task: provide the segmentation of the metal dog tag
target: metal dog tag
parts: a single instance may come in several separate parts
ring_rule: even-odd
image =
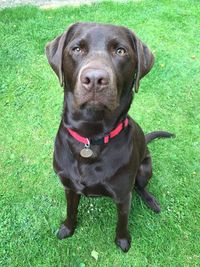
[[[93,155],[93,151],[90,149],[90,145],[88,145],[86,144],[84,148],[80,151],[80,155],[84,158],[88,158],[92,156]]]

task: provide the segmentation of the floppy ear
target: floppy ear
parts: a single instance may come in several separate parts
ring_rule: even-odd
[[[134,47],[136,51],[137,59],[137,67],[134,86],[135,90],[135,92],[138,92],[139,88],[140,79],[144,77],[151,69],[153,67],[154,61],[154,57],[153,55],[147,46],[132,32],[132,39],[134,43]]]
[[[78,26],[78,23],[71,25],[66,32],[65,32],[61,35],[57,37],[53,40],[48,43],[47,44],[45,48],[48,61],[54,71],[58,77],[60,82],[60,85],[63,86],[64,84],[64,77],[62,67],[63,51],[67,42],[70,38],[72,34],[72,31],[77,24]]]

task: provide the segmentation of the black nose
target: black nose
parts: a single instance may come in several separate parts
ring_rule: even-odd
[[[99,91],[106,89],[109,83],[109,76],[108,72],[102,69],[86,69],[82,71],[80,78],[81,83],[84,89],[88,91],[92,90]]]

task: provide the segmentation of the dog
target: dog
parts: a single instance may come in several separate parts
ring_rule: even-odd
[[[131,238],[128,228],[128,219],[133,188],[137,192],[151,210],[155,212],[161,212],[158,202],[147,190],[147,185],[152,173],[152,164],[150,154],[146,144],[157,137],[172,137],[173,134],[163,131],[156,131],[145,135],[139,125],[127,114],[133,99],[134,92],[138,92],[140,80],[150,71],[154,63],[154,56],[146,45],[131,30],[126,27],[94,23],[77,23],[70,26],[67,31],[50,42],[46,46],[46,54],[50,65],[60,81],[60,85],[64,88],[64,99],[62,116],[55,142],[53,166],[64,187],[67,203],[67,217],[58,232],[58,238],[62,239],[73,235],[76,227],[79,201],[81,195],[90,196],[106,196],[112,198],[116,204],[118,217],[116,228],[115,242],[124,252],[128,251],[131,245]]]

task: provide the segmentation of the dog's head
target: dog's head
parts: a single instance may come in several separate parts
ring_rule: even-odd
[[[121,99],[134,88],[138,93],[140,79],[148,73],[153,66],[154,58],[147,46],[141,42],[139,38],[130,30],[124,27],[110,25],[91,23],[78,23],[69,27],[68,30],[47,44],[46,49],[46,54],[49,62],[52,68],[58,77],[62,86],[64,86],[65,90],[72,93],[73,97],[73,104],[74,108],[95,107],[93,108],[102,107],[111,111],[115,110],[120,104]]]

